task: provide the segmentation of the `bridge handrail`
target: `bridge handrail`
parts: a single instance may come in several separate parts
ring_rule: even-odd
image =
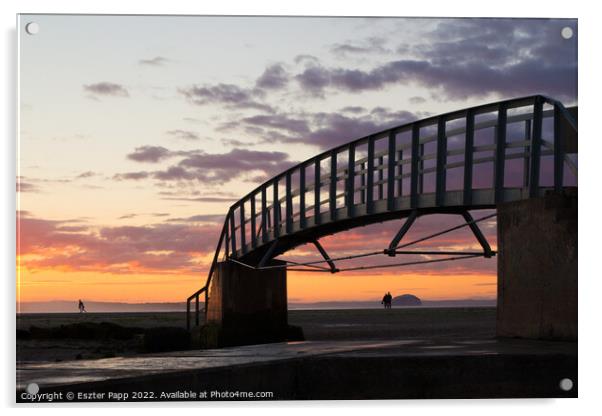
[[[532,104],[539,99],[543,103],[552,104],[556,109],[541,111],[542,119],[551,116],[558,110],[572,128],[576,130],[576,122],[560,101],[541,95],[534,95],[525,97],[510,99],[494,103],[490,103],[437,115],[407,123],[371,134],[341,145],[317,155],[290,168],[271,178],[250,192],[232,205],[229,211],[234,211],[251,198],[260,194],[262,190],[270,186],[302,168],[327,158],[334,153],[337,153],[350,147],[361,145],[370,140],[376,140],[384,138],[388,134],[396,134],[410,130],[416,125],[423,127],[435,125],[435,121],[443,119],[447,122],[466,117],[467,112],[471,111],[473,116],[498,110],[501,106],[505,106],[507,110]],[[521,121],[534,120],[534,112],[507,117],[507,124]],[[474,123],[473,130],[477,130],[494,127],[499,123],[497,119]],[[445,137],[453,137],[466,132],[466,126],[445,131]],[[430,134],[419,138],[420,145],[431,142],[437,139],[437,134]],[[342,167],[337,169],[336,181],[347,179],[346,173],[348,168]],[[329,173],[320,176],[319,186],[328,185],[333,178]],[[480,152],[488,150],[495,150],[495,145],[474,146],[474,152]],[[408,143],[396,146],[395,152],[411,149],[412,144]],[[446,151],[445,156],[451,156],[462,153],[462,149]],[[411,163],[411,159],[405,159],[394,163],[393,167]],[[374,153],[375,158],[383,157],[390,153],[386,150]],[[474,159],[474,164],[490,162],[490,158]],[[420,157],[422,162],[436,158],[435,154]],[[354,161],[356,166],[367,163],[368,157]],[[237,231],[243,225],[250,222],[250,218],[235,226],[233,231]],[[300,188],[292,191],[289,197],[297,197],[301,192]],[[424,170],[419,167],[417,174],[431,173],[433,168]],[[378,164],[372,170],[377,171],[386,169],[386,165]],[[305,192],[315,189],[315,184],[309,184],[304,187]],[[279,206],[286,201],[287,195],[276,200]],[[265,208],[269,211],[275,209],[273,200],[271,204]],[[551,143],[542,140],[542,145],[551,147]],[[407,174],[400,177],[395,175],[393,179],[407,178]],[[384,179],[373,184],[375,185],[388,182]],[[506,159],[518,158],[518,155],[512,155]],[[326,204],[330,201],[326,200],[319,205]],[[262,213],[256,213],[255,218],[259,217]],[[517,145],[513,142],[508,148]],[[446,164],[446,170],[452,167]],[[307,206],[307,211],[314,206]],[[343,173],[342,177],[337,175]]]
[[[513,104],[506,109],[522,107],[539,98],[544,102],[553,105],[558,105],[563,116],[574,130],[577,130],[577,123],[572,116],[560,101],[543,95],[529,96],[480,105],[437,115],[395,126],[351,141],[337,146],[293,166],[269,179],[242,197],[230,206],[231,211],[235,209],[244,201],[248,200],[252,196],[260,193],[261,189],[285,177],[289,173],[297,171],[303,166],[311,165],[313,161],[325,159],[334,152],[338,152],[351,146],[361,144],[366,141],[383,137],[390,133],[398,134],[410,130],[415,125],[422,127],[434,125],[436,120],[443,118],[447,121],[451,121],[462,118],[468,111],[472,111],[475,116],[481,114],[496,111],[499,105]],[[474,130],[497,126],[497,120],[488,120],[474,125]],[[533,119],[533,113],[513,116],[509,118],[507,122],[521,121]],[[436,133],[420,138],[420,144],[430,142],[437,138]],[[465,127],[452,130],[445,136],[449,137],[465,133]],[[395,150],[406,150],[412,146],[408,143]],[[542,115],[548,116],[553,114],[553,110],[542,111]],[[386,150],[379,153],[375,157],[387,155]],[[326,174],[320,177],[327,179],[331,176]],[[336,171],[339,172],[346,170],[344,167]],[[279,200],[284,201],[284,197]]]

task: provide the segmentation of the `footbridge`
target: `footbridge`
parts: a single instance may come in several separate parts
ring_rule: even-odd
[[[234,203],[227,212],[205,285],[187,299],[188,328],[205,323],[213,302],[212,281],[220,264],[229,264],[254,275],[281,270],[299,270],[333,273],[372,267],[402,266],[418,262],[404,262],[346,268],[343,263],[350,258],[374,256],[429,255],[429,259],[419,262],[450,261],[479,256],[489,258],[496,255],[479,229],[478,222],[491,218],[494,214],[474,219],[469,211],[479,209],[496,209],[509,203],[541,198],[550,192],[561,193],[577,184],[577,107],[567,108],[559,101],[541,94],[490,103],[434,116],[397,126],[345,143],[315,156],[275,176]],[[358,255],[332,258],[319,241],[321,237],[358,227],[395,219],[406,219],[400,228],[392,230],[390,245]],[[475,252],[432,252],[406,250],[413,244],[462,227],[470,228],[483,250]],[[411,242],[401,241],[418,216],[441,213],[462,215],[464,224]],[[306,243],[314,245],[322,260],[307,262],[277,261],[273,258]],[[201,319],[200,298],[205,302],[205,316]]]

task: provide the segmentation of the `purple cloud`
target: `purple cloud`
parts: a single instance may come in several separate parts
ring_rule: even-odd
[[[149,162],[156,163],[164,159],[172,156],[171,152],[167,149],[163,147],[159,146],[142,146],[136,148],[133,153],[128,154],[126,157],[131,160],[139,162]]]
[[[261,95],[259,92],[243,88],[233,84],[225,84],[221,83],[213,86],[208,85],[204,86],[193,86],[179,90],[190,102],[197,105],[220,104],[230,108],[239,108],[256,109],[269,112],[273,111],[269,105],[257,101],[257,97]]]
[[[199,140],[200,138],[198,134],[192,131],[186,130],[177,129],[173,130],[170,130],[165,133],[176,138],[191,141]]]
[[[284,87],[288,84],[289,80],[289,75],[281,64],[275,64],[266,68],[263,74],[257,79],[256,84],[257,88],[270,89],[279,89]]]
[[[417,119],[419,115],[406,111],[392,111],[383,107],[376,107],[371,110],[358,106],[343,108],[340,112],[326,113],[274,114],[245,117],[222,124],[219,129],[224,130],[241,129],[247,134],[255,136],[264,142],[301,143],[313,145],[323,149],[332,147],[372,133]]]
[[[484,97],[492,93],[507,96],[541,93],[576,100],[577,70],[576,37],[570,40],[563,39],[560,35],[561,28],[568,25],[576,29],[576,21],[536,19],[519,20],[513,19],[451,19],[442,21],[434,30],[423,35],[424,42],[399,45],[398,52],[405,57],[386,62],[367,70],[344,67],[326,67],[314,60],[300,73],[295,76],[301,88],[317,96],[323,96],[326,89],[360,92],[370,90],[380,90],[395,84],[409,84],[428,88],[444,99],[466,99],[470,97]],[[334,52],[370,53],[372,49],[367,46],[337,45]]]
[[[93,84],[83,85],[83,88],[85,91],[94,95],[98,95],[120,97],[129,97],[129,93],[125,87],[119,84],[108,82],[101,82]]]
[[[288,160],[289,156],[287,153],[275,151],[256,151],[236,148],[227,153],[210,154],[201,150],[181,151],[170,151],[164,148],[158,148],[151,146],[144,146],[136,149],[133,153],[129,154],[128,158],[138,161],[144,161],[157,162],[168,157],[184,157],[175,165],[170,166],[163,170],[119,173],[112,177],[116,180],[137,180],[151,178],[161,181],[198,181],[209,184],[221,184],[237,178],[243,178],[251,172],[260,172],[262,178],[275,175],[291,166],[296,162]]]
[[[114,175],[113,178],[115,180],[140,180],[148,178],[150,175],[148,172],[144,171],[138,171],[140,172],[135,172],[119,173]]]

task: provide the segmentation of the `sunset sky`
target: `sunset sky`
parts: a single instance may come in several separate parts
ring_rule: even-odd
[[[501,99],[541,93],[561,100],[566,106],[577,104],[577,20],[479,19],[164,17],[163,17],[22,15],[19,22],[20,102],[18,173],[18,301],[75,300],[133,302],[181,302],[203,285],[227,207],[268,178],[324,150],[378,130],[431,115]],[[290,302],[379,299],[387,289],[395,295],[409,292],[425,299],[495,298],[496,290],[496,260],[481,258],[431,266],[375,270],[368,273],[334,274],[289,272],[288,293]],[[393,221],[326,237],[322,242],[332,256],[383,249],[402,223]],[[474,250],[480,247],[466,228],[421,246],[435,249]],[[420,218],[407,236],[408,240],[461,223],[463,218],[440,215]],[[289,258],[319,258],[309,246],[288,254]],[[495,247],[495,219],[481,225]],[[39,23],[39,33],[29,36],[23,29],[28,22]],[[573,28],[572,39],[561,37],[563,27]],[[475,219],[491,212],[473,212]]]

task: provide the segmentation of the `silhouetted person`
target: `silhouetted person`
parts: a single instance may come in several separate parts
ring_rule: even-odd
[[[387,292],[383,297],[383,301],[382,299],[381,304],[383,304],[385,309],[390,309],[391,307],[392,296],[389,291],[388,294]]]
[[[87,312],[85,309],[85,306],[82,300],[80,298],[78,306],[79,310],[80,313]]]

